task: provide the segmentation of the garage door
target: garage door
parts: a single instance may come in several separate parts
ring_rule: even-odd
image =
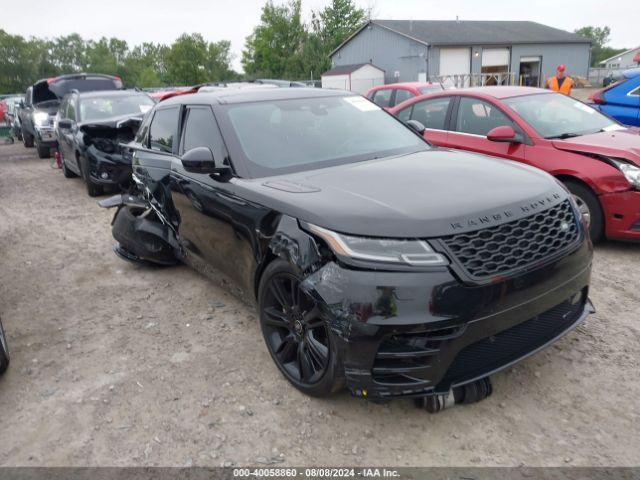
[[[444,48],[440,50],[440,62],[439,73],[441,76],[446,75],[470,74],[470,61],[471,57],[469,48]]]
[[[497,67],[508,66],[510,57],[508,48],[498,48],[494,49],[483,49],[482,54],[482,67]]]

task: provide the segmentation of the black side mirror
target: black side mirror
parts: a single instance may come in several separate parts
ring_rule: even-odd
[[[426,127],[420,122],[416,120],[408,120],[406,123],[407,127],[408,126],[412,129],[417,133],[421,135],[423,135],[423,134],[426,129]]]
[[[193,173],[208,174],[220,174],[230,172],[230,167],[217,165],[213,153],[209,147],[196,147],[184,153],[181,159],[182,164],[186,171]]]
[[[71,129],[72,127],[72,122],[68,120],[59,120],[58,123],[59,128],[62,129]]]
[[[25,104],[23,100],[20,100],[19,104],[19,108],[24,108],[25,106]]]

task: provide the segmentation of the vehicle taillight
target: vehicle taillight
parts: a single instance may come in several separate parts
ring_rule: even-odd
[[[618,81],[611,84],[606,87],[595,92],[589,96],[589,100],[596,104],[605,104],[606,102],[604,97],[604,93],[613,88],[621,84],[623,81]]]

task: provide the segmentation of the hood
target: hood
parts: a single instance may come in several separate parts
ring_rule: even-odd
[[[561,202],[567,198],[566,191],[554,178],[542,171],[522,164],[465,152],[438,149],[408,155],[369,161],[259,180],[235,180],[242,196],[291,216],[338,232],[369,236],[403,238],[427,238],[475,230],[512,221]]]
[[[640,167],[640,134],[637,129],[626,128],[626,129],[608,132],[603,132],[562,140],[556,140],[552,141],[553,146],[560,150],[601,155],[612,157],[623,158]]]
[[[96,133],[130,127],[137,130],[142,121],[144,114],[128,115],[108,118],[98,121],[89,121],[84,123],[80,122],[78,126],[80,130],[86,133]]]

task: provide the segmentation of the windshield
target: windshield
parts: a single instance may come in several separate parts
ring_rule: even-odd
[[[366,160],[428,149],[428,144],[410,130],[370,101],[358,96],[296,99],[241,104],[228,106],[227,113],[253,176],[267,176]]]
[[[592,108],[576,100],[561,94],[549,94],[545,93],[508,98],[503,101],[516,112],[544,138],[567,138],[604,131],[623,128],[619,124]]]
[[[145,94],[138,94],[140,95],[92,97],[81,99],[80,104],[80,118],[83,122],[92,121],[98,121],[111,118],[132,115],[142,115],[151,109],[154,104],[153,100]]]

